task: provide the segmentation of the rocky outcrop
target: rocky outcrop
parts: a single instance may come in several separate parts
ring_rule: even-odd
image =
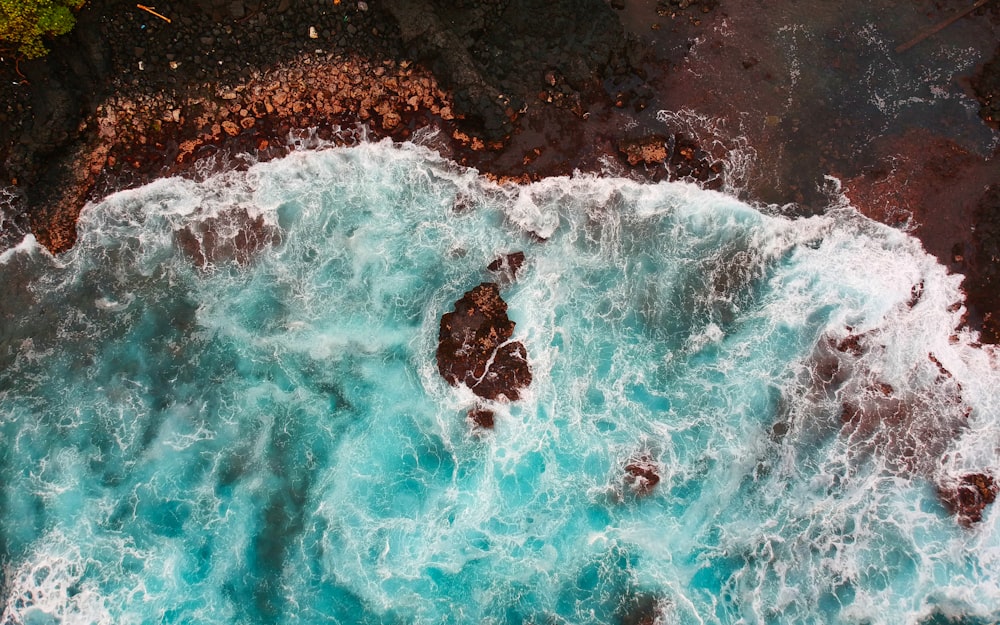
[[[261,215],[252,219],[246,209],[235,209],[188,225],[175,233],[175,239],[180,247],[200,269],[231,262],[241,265],[248,265],[257,254],[267,247],[277,244],[280,240],[280,235],[276,227],[266,223]]]
[[[525,260],[525,254],[522,252],[515,252],[498,257],[487,266],[488,270],[495,273],[504,282],[511,282],[515,280],[519,271]]]
[[[641,167],[653,170],[652,179],[685,180],[701,183],[705,188],[718,189],[722,184],[723,163],[704,150],[696,140],[683,134],[678,133],[670,135],[653,134],[635,138],[627,138],[620,141],[618,148],[631,167]]]
[[[480,430],[490,430],[494,428],[495,422],[495,413],[487,409],[478,407],[469,411],[467,415],[468,419],[475,429]]]
[[[634,456],[625,466],[624,484],[635,496],[643,496],[651,494],[653,490],[660,480],[658,465],[650,455],[644,453]]]
[[[436,359],[441,376],[451,385],[465,385],[480,397],[490,400],[503,398],[511,402],[519,399],[522,389],[531,384],[532,376],[524,344],[511,340],[515,324],[507,317],[507,303],[501,298],[497,283],[483,283],[464,294],[462,298],[455,302],[454,311],[443,315],[440,323],[439,342]]]
[[[950,512],[956,516],[963,525],[968,526],[981,520],[986,506],[994,502],[1000,488],[992,476],[984,473],[965,474],[955,483],[939,488],[939,495]]]

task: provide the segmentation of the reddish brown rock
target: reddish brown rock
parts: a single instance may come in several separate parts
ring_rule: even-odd
[[[632,167],[644,166],[648,170],[651,166],[654,170],[649,172],[651,179],[690,180],[697,181],[707,188],[716,189],[721,188],[722,161],[708,152],[693,138],[684,134],[678,133],[669,135],[654,134],[632,139],[625,139],[619,142],[618,150]]]
[[[495,424],[495,416],[493,412],[489,410],[481,408],[476,408],[469,411],[467,417],[476,429],[484,430],[485,429],[493,429]]]
[[[980,473],[964,475],[956,484],[939,488],[939,495],[951,514],[956,516],[963,525],[968,526],[981,520],[985,507],[995,501],[999,488],[992,475]]]
[[[263,217],[259,216],[251,219],[245,208],[226,212],[189,225],[175,233],[176,242],[198,267],[203,269],[209,266],[234,261],[241,265],[246,265],[261,251],[266,247],[274,245],[279,241],[280,235],[274,227],[265,223]]]
[[[438,371],[448,383],[454,385],[464,384],[480,397],[492,400],[504,397],[511,402],[520,398],[520,390],[531,383],[532,377],[525,347],[520,342],[510,341],[515,324],[507,317],[507,303],[500,297],[498,284],[484,282],[467,293],[455,303],[455,310],[442,316],[437,353]]]
[[[619,143],[619,150],[626,158],[630,165],[636,166],[640,163],[651,165],[661,164],[665,162],[668,156],[667,145],[667,137],[660,135],[651,135],[637,139],[624,140]]]
[[[642,454],[633,458],[625,466],[625,485],[635,494],[639,496],[644,496],[650,494],[660,480],[659,471],[657,464],[648,454]]]

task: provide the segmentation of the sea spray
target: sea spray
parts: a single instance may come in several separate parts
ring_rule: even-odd
[[[3,622],[614,623],[644,615],[679,623],[918,623],[954,617],[985,623],[1000,618],[1000,554],[994,510],[968,529],[947,513],[936,490],[946,478],[998,468],[997,356],[960,330],[960,285],[909,236],[863,219],[846,206],[807,220],[768,216],[730,197],[678,183],[653,185],[589,176],[547,179],[526,187],[499,186],[414,145],[369,144],[294,153],[284,159],[194,182],[173,178],[115,195],[83,211],[76,248],[54,259],[29,239],[1,259],[0,486]],[[481,399],[440,379],[435,362],[439,321],[462,294],[491,276],[486,268],[497,256],[523,250],[526,262],[503,295],[534,374],[517,403],[486,402],[496,421],[489,433],[471,428],[465,416]],[[851,424],[846,406],[875,415],[888,400],[910,407],[894,423]],[[646,493],[630,488],[629,464],[655,468],[660,480]],[[915,449],[892,443],[917,431]]]

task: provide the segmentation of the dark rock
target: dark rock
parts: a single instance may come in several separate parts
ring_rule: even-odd
[[[981,105],[980,116],[987,122],[993,124],[1000,123],[1000,47],[998,47],[993,56],[973,79],[972,84],[975,94]]]
[[[495,422],[495,416],[493,412],[489,410],[481,408],[476,408],[469,411],[467,417],[477,429],[493,429]]]
[[[186,227],[176,232],[175,237],[178,244],[197,266],[202,269],[223,263],[232,262],[245,266],[265,247],[278,243],[280,237],[276,229],[266,224],[261,216],[251,219],[245,208],[228,212],[215,217],[208,218]],[[221,234],[235,232],[231,237]]]
[[[516,279],[518,272],[523,264],[525,259],[525,254],[522,252],[515,252],[507,255],[500,256],[488,265],[488,270],[497,273],[507,281],[512,281]]]
[[[985,507],[995,501],[999,488],[992,475],[981,473],[963,475],[958,483],[940,488],[939,495],[950,513],[956,516],[963,525],[968,526],[981,520]]]
[[[663,599],[646,593],[641,593],[628,596],[622,600],[618,622],[622,625],[653,625],[657,623],[663,609],[667,602]]]
[[[918,283],[914,284],[911,288],[911,297],[908,303],[908,307],[912,308],[919,302],[923,294],[924,290],[924,281],[920,280]]]
[[[388,11],[397,21],[403,41],[412,48],[418,59],[428,63],[437,75],[453,88],[455,93],[455,104],[460,114],[478,123],[489,140],[501,139],[513,129],[503,116],[501,91],[487,81],[470,55],[461,30],[457,32],[448,25],[458,22],[452,18],[447,20],[439,18],[434,6],[429,0],[388,0],[385,4]]]
[[[981,199],[974,215],[973,249],[966,266],[966,280],[964,286],[966,291],[970,326],[980,331],[980,340],[985,343],[996,344],[1000,343],[1000,185],[993,184],[989,187]]]
[[[448,383],[454,385],[465,384],[478,396],[492,400],[502,397],[515,402],[520,396],[520,390],[530,384],[532,378],[525,347],[520,342],[510,341],[515,324],[507,317],[507,303],[500,297],[498,284],[484,282],[467,293],[455,303],[455,310],[442,316],[439,335],[439,344],[436,356],[439,372]]]
[[[650,494],[654,488],[660,481],[659,470],[656,462],[648,454],[641,454],[631,459],[625,466],[625,484],[636,496],[644,496]]]

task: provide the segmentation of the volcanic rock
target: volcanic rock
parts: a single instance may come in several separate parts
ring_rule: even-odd
[[[950,512],[955,515],[963,525],[968,526],[981,520],[986,505],[993,503],[1000,488],[992,476],[981,473],[965,474],[954,486],[940,488],[939,494],[943,502]]]
[[[522,252],[516,252],[504,255],[497,258],[487,266],[489,271],[496,273],[503,277],[507,281],[512,281],[516,279],[517,274],[524,262],[526,255]]]
[[[495,414],[490,410],[482,408],[476,408],[469,411],[467,416],[470,422],[478,429],[482,430],[494,428],[495,420]]]
[[[235,262],[240,265],[247,265],[262,250],[277,243],[281,239],[277,229],[265,222],[262,216],[251,218],[246,209],[236,209],[200,221],[187,226],[175,233],[177,243],[199,269],[205,269],[211,266],[229,262]]]
[[[656,462],[646,454],[642,454],[633,458],[625,466],[625,484],[635,495],[642,496],[650,494],[655,486],[659,483],[660,479]]]
[[[526,349],[522,343],[510,340],[515,324],[507,317],[507,305],[501,297],[497,283],[484,283],[465,293],[455,304],[454,311],[442,315],[436,359],[440,374],[451,385],[465,384],[478,396],[491,400],[504,396],[508,401],[516,401],[520,396],[520,390],[531,383],[532,375],[527,359]]]

